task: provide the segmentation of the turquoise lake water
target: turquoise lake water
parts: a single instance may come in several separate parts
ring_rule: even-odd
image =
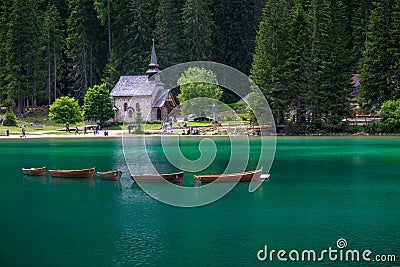
[[[226,196],[214,203],[198,208],[178,208],[161,203],[148,196],[140,187],[132,182],[129,176],[120,139],[80,139],[0,140],[0,262],[1,266],[253,266],[400,266],[400,138],[351,137],[341,138],[324,138],[278,138],[275,161],[270,172],[272,178],[254,193],[248,193],[248,184],[239,184]],[[341,250],[344,254],[348,250],[371,250],[370,261],[349,261],[331,260],[325,255],[324,261],[281,262],[276,254],[272,260],[259,261],[256,254],[267,246],[269,250],[285,250],[287,260],[290,251],[316,250],[318,258],[321,251],[331,248],[339,251],[337,244],[338,239],[346,239],[347,247]],[[79,180],[29,177],[22,174],[21,167],[39,167],[44,165],[52,169],[75,169],[95,166],[98,171],[121,169],[123,173],[120,183],[97,180]],[[177,169],[167,163],[156,137],[148,141],[154,144],[148,149],[152,162],[160,172],[171,172]],[[188,139],[184,144],[183,152],[186,156],[196,158],[198,152],[196,139]],[[217,162],[207,171],[211,173],[223,170],[224,160],[219,157]],[[223,151],[229,148],[227,140],[219,138],[215,140],[219,150]],[[396,256],[396,262],[376,262],[376,256]],[[256,157],[259,141],[251,139],[251,157]],[[185,176],[185,186],[191,186],[191,174]]]

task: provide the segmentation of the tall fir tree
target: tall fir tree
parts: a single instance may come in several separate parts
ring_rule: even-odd
[[[132,70],[129,70],[129,67],[126,65],[131,58],[127,58],[127,52],[130,45],[129,43],[131,38],[129,35],[129,25],[131,25],[134,18],[131,14],[130,8],[131,4],[131,1],[121,0],[112,0],[110,7],[110,12],[111,16],[110,23],[111,23],[112,49],[111,57],[109,57],[107,69],[111,69],[115,70],[115,77],[112,77],[108,74],[103,75],[103,81],[108,80],[112,84],[116,82],[120,75],[124,75],[133,74]],[[105,70],[109,73],[111,71]]]
[[[325,1],[312,0],[312,6],[310,16],[311,21],[312,25],[312,39],[311,56],[312,62],[311,67],[314,75],[311,81],[313,90],[310,92],[309,97],[310,101],[309,105],[310,112],[313,118],[318,120],[321,116],[322,110],[321,106],[324,100],[323,97],[325,93],[321,86],[321,82],[318,78],[319,75],[323,52],[322,46],[321,44],[324,37],[324,33],[323,29],[327,27],[325,25],[327,20],[322,14],[325,7]]]
[[[392,58],[392,50],[391,25],[393,17],[394,0],[374,1],[374,7],[371,12],[370,20],[368,26],[368,30],[366,48],[364,55],[361,61],[361,66],[360,77],[362,89],[360,93],[359,101],[362,107],[368,110],[371,109],[377,109],[387,100],[392,99],[395,91],[395,84],[392,83],[390,76],[392,72],[393,61],[397,59]]]
[[[7,47],[4,42],[7,40],[7,36],[9,23],[12,7],[12,1],[1,1],[0,4],[0,40],[3,40],[3,44],[0,47],[0,105],[7,96],[6,80],[7,74]]]
[[[250,78],[254,81],[263,93],[270,105],[275,117],[277,124],[284,124],[284,115],[289,109],[288,105],[289,101],[288,94],[288,90],[285,77],[285,65],[288,58],[288,38],[287,40],[289,10],[287,2],[278,0],[267,0],[263,12],[263,17],[258,30],[256,40],[256,46],[252,66]]]
[[[160,0],[156,16],[156,20],[155,39],[157,46],[157,55],[159,64],[164,68],[166,68],[179,63],[182,63],[183,59],[183,53],[182,55],[184,44],[183,46],[182,30],[182,26],[179,19],[179,10],[176,6],[175,1],[171,0]]]
[[[302,3],[299,0],[292,9],[291,21],[289,25],[288,47],[289,51],[289,57],[286,63],[286,68],[285,77],[289,92],[290,102],[291,109],[296,113],[296,122],[306,122],[307,113],[309,104],[312,100],[308,99],[311,97],[310,93],[312,85],[311,81],[313,76],[311,65],[311,25],[308,17],[304,10]]]
[[[8,90],[8,97],[17,101],[19,115],[24,114],[24,108],[29,105],[35,104],[37,90],[43,86],[39,82],[44,80],[40,76],[40,70],[39,38],[40,34],[39,19],[41,16],[38,8],[39,0],[13,0],[10,18],[8,26],[7,37],[5,41],[6,57],[6,69],[7,75],[6,79]]]
[[[104,39],[104,28],[101,24],[93,7],[94,3],[93,0],[70,0],[70,4],[71,14],[67,21],[68,26],[67,31],[68,36],[66,40],[67,46],[67,52],[69,59],[69,76],[71,83],[70,93],[72,93],[76,99],[82,99],[88,88],[93,86],[99,82],[107,57],[105,51],[107,51]]]
[[[212,35],[214,24],[209,7],[209,4],[207,0],[186,0],[185,4],[182,11],[182,17],[184,41],[186,47],[185,51],[187,51],[186,60],[191,61],[198,61],[211,60],[212,56]]]
[[[372,0],[364,0],[360,1],[353,1],[350,5],[352,9],[352,15],[349,23],[351,28],[352,34],[352,50],[354,61],[354,67],[353,69],[354,73],[358,73],[360,70],[360,62],[363,56],[367,39],[368,25],[370,14],[372,7]]]
[[[213,19],[215,22],[215,29],[212,36],[213,52],[213,60],[220,63],[226,64],[239,70],[246,74],[249,74],[250,69],[255,46],[255,38],[259,21],[261,20],[261,14],[257,11],[260,7],[259,1],[249,0],[233,0],[229,1],[217,0],[212,2]]]
[[[389,50],[390,56],[393,61],[390,69],[390,73],[389,82],[391,83],[392,95],[392,100],[396,100],[400,99],[400,1],[396,0],[398,1],[394,1],[393,8],[392,19],[390,31],[390,48]]]
[[[107,37],[108,43],[108,55],[109,57],[111,55],[112,47],[111,22],[111,0],[94,0],[94,7],[97,13],[97,17],[98,17],[102,25],[106,26],[107,30],[107,34],[108,38]]]
[[[109,57],[108,56],[108,61],[106,65],[103,73],[103,77],[101,78],[101,82],[105,84],[107,89],[111,91],[114,86],[115,86],[117,82],[119,77],[118,76],[119,73],[117,69],[118,63],[118,61],[114,52],[112,50],[111,53]]]
[[[64,27],[62,19],[59,11],[55,5],[49,4],[46,11],[44,15],[43,32],[43,40],[45,49],[44,54],[45,62],[45,67],[47,74],[46,84],[48,105],[50,105],[59,95],[60,87],[60,83],[62,79],[62,76],[66,74],[62,67],[64,62],[63,63],[63,58],[65,51],[65,44]]]
[[[351,92],[352,63],[353,63],[351,51],[349,47],[351,37],[348,28],[345,6],[341,0],[327,0],[321,1],[315,0],[314,6],[315,10],[314,15],[314,25],[313,56],[315,79],[314,83],[315,95],[318,102],[314,107],[315,117],[324,117],[334,119],[336,124],[342,118],[349,115],[350,109],[349,99]]]
[[[150,59],[150,54],[153,34],[153,30],[155,23],[155,14],[157,6],[155,0],[132,0],[130,4],[130,10],[132,18],[129,25],[125,29],[127,33],[126,40],[127,41],[124,54],[118,56],[122,56],[121,61],[123,68],[123,73],[136,74],[144,73],[147,69],[148,63]]]

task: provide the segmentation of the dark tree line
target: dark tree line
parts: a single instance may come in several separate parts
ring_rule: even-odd
[[[350,104],[353,87],[352,80],[353,74],[360,73],[361,88],[358,102],[365,112],[377,111],[386,100],[396,99],[400,97],[399,71],[400,53],[400,0],[385,0],[381,1],[365,0],[360,1],[338,0],[267,0],[256,39],[256,48],[251,71],[251,77],[261,89],[267,98],[273,110],[276,119],[279,124],[287,123],[289,119],[295,122],[318,121],[325,120],[336,124],[343,118],[350,115]]]
[[[268,99],[278,123],[284,123],[289,116],[297,122],[303,122],[315,119],[339,120],[350,113],[349,103],[352,89],[351,75],[359,72],[361,80],[360,103],[365,109],[379,109],[382,103],[387,100],[400,98],[400,0],[230,0],[9,0],[0,0],[0,101],[3,106],[13,106],[21,115],[26,107],[37,105],[50,105],[56,98],[65,95],[73,96],[82,101],[87,89],[104,82],[110,90],[121,75],[145,74],[150,57],[152,39],[155,39],[160,68],[164,69],[175,64],[195,60],[208,60],[223,63],[250,75]]]
[[[166,68],[175,64],[195,60],[209,60],[224,63],[249,74],[255,43],[255,38],[262,7],[265,0],[234,0],[230,1],[184,0],[0,0],[0,101],[3,106],[13,106],[21,115],[25,108],[36,105],[49,105],[62,95],[70,95],[82,101],[87,89],[102,82],[106,83],[110,90],[121,75],[145,74],[150,57],[152,39],[155,39],[160,68]]]

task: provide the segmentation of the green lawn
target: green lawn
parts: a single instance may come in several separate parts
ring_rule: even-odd
[[[21,126],[24,125],[26,126],[26,134],[39,134],[42,132],[61,133],[67,134],[61,130],[65,130],[65,124],[56,123],[52,121],[47,118],[38,118],[28,117],[26,118],[17,120],[17,126],[4,126],[0,123],[0,136],[6,136],[6,130],[9,129],[11,135],[21,135]],[[87,124],[82,123],[78,123],[69,125],[72,132],[77,125],[80,129]],[[44,128],[35,128],[30,125],[42,125]]]
[[[40,134],[44,132],[51,134],[74,134],[74,130],[77,125],[80,130],[87,124],[84,123],[70,124],[71,133],[67,133],[63,131],[65,128],[65,124],[56,123],[48,119],[47,117],[39,118],[28,117],[23,119],[18,119],[17,126],[12,126],[8,127],[0,125],[0,136],[6,136],[6,129],[9,129],[11,135],[21,135],[21,130],[20,125],[26,125],[26,134]],[[214,126],[209,122],[186,122],[187,127],[209,127]],[[108,126],[104,127],[104,129],[111,130],[127,130],[127,124],[115,124]],[[161,130],[161,124],[145,124],[144,131],[157,131]],[[222,126],[227,126],[230,124],[240,124],[240,121],[229,121],[227,122],[222,122]],[[35,128],[31,126],[31,124],[38,125],[42,125],[44,128]],[[178,129],[178,123],[173,123],[173,129]],[[241,123],[244,125],[248,124],[248,122],[244,121]]]

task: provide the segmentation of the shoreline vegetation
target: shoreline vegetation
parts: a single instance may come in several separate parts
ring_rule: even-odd
[[[268,130],[268,127],[251,124],[249,120],[230,120],[221,122],[217,125],[213,125],[210,121],[184,121],[184,126],[181,120],[172,120],[168,123],[161,123],[161,121],[148,121],[143,123],[143,132],[136,132],[136,123],[110,122],[96,134],[94,134],[97,124],[96,122],[88,121],[70,124],[69,127],[70,131],[66,133],[66,124],[53,122],[45,113],[38,116],[16,119],[14,126],[8,126],[0,125],[0,139],[51,138],[119,138],[123,136],[142,136],[140,135],[152,136],[169,135],[174,136],[178,135],[185,136],[212,136],[216,137],[237,136],[269,136],[274,135],[280,137],[315,137],[324,136],[328,137],[353,136],[400,136],[399,133],[382,132],[382,123],[378,122],[367,123],[364,125],[355,125],[347,121],[334,125],[326,123],[321,123],[317,124],[313,122],[300,124],[293,123],[285,126],[281,125],[277,125],[275,131]],[[25,137],[23,137],[22,127],[24,127]]]

